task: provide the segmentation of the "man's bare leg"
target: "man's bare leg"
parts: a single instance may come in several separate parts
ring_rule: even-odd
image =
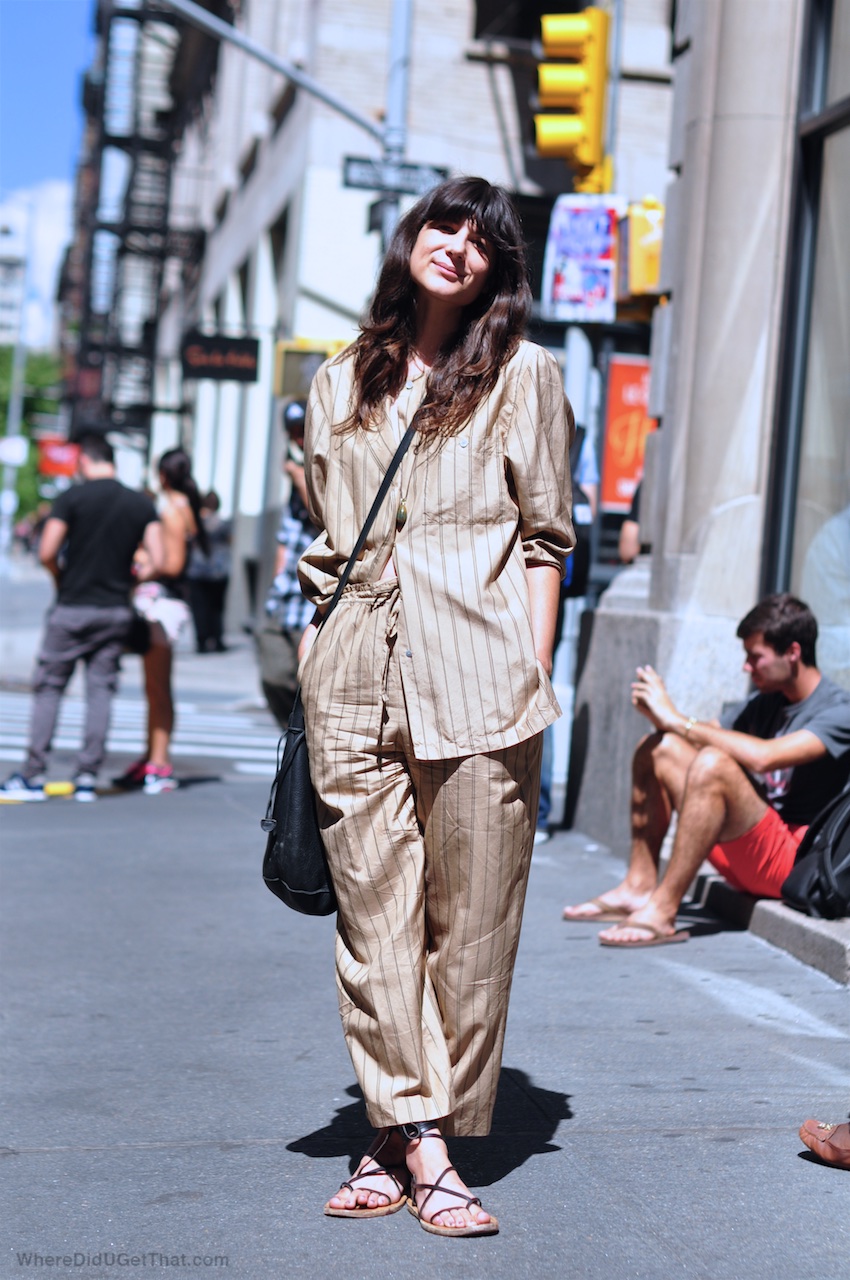
[[[663,878],[643,905],[634,910],[624,923],[601,933],[600,940],[624,943],[646,941],[654,931],[663,935],[675,934],[675,920],[681,902],[700,866],[716,843],[738,838],[754,827],[765,813],[768,806],[757,794],[744,770],[724,752],[713,748],[704,748],[696,752],[688,772],[671,859]]]
[[[655,732],[642,739],[635,752],[632,763],[631,822],[631,842],[629,867],[622,882],[594,900],[564,909],[564,919],[592,922],[610,913],[631,912],[646,904],[656,886],[660,852],[674,810],[679,811],[682,804],[688,771],[698,752],[676,734]]]

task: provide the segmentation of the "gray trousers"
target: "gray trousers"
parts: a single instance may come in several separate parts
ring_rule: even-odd
[[[130,628],[132,610],[128,607],[73,606],[57,604],[47,613],[46,628],[36,666],[29,749],[24,772],[28,778],[45,772],[62,697],[78,661],[82,660],[86,667],[86,714],[83,743],[78,757],[77,771],[96,774],[104,758],[112,698],[117,687],[120,660]]]

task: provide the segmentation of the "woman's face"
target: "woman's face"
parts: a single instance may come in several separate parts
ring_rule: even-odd
[[[419,233],[410,256],[410,274],[419,291],[432,298],[461,308],[469,305],[477,299],[486,283],[491,269],[492,247],[483,235],[466,220],[453,219],[426,223]]]

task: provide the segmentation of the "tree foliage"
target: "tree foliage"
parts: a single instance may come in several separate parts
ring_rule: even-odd
[[[36,414],[57,414],[59,408],[59,387],[61,368],[59,357],[50,353],[34,352],[27,354],[24,381],[21,432],[32,441],[32,434],[37,425]],[[18,518],[22,517],[35,510],[41,498],[37,468],[37,448],[32,444],[25,464],[17,471],[17,490],[19,499]],[[0,432],[4,431],[8,416],[9,400],[14,349],[10,346],[0,347]]]

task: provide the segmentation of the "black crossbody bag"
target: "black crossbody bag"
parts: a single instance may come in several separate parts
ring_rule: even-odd
[[[304,914],[319,916],[333,914],[337,906],[318,820],[314,790],[310,776],[303,708],[299,685],[286,732],[280,741],[283,745],[265,814],[260,826],[268,834],[261,873],[268,888],[289,907]],[[412,425],[407,430],[392,459],[335,592],[319,626],[320,631],[338,603],[401,461],[416,432]]]

